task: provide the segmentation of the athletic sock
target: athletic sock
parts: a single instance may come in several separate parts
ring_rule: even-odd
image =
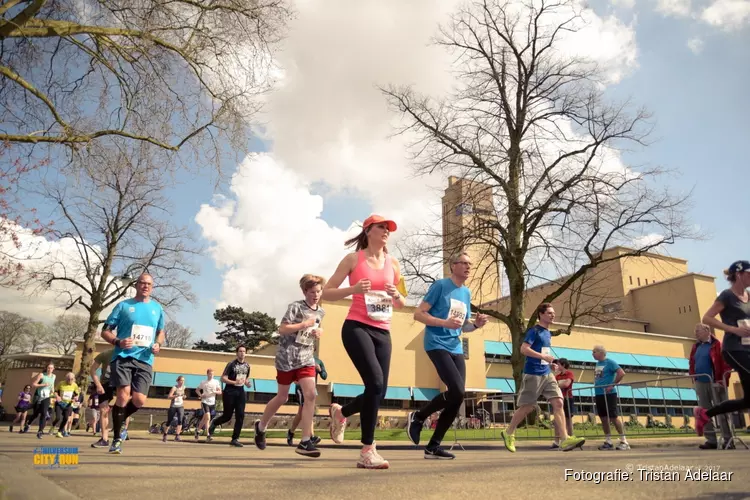
[[[139,408],[135,406],[131,399],[127,404],[125,408],[125,418],[127,418],[138,411],[140,409]]]
[[[111,413],[113,420],[113,440],[119,440],[125,416],[126,408],[116,405],[112,409]]]
[[[605,443],[612,444],[611,440],[611,436],[610,434],[606,434],[605,437]]]
[[[627,443],[627,440],[625,434],[620,434],[620,441],[623,443]]]
[[[265,432],[267,428],[268,427],[261,422],[263,421],[259,421],[258,425],[260,432]]]

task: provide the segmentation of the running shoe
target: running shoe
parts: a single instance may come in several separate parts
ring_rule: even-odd
[[[313,444],[317,446],[321,441],[321,438],[318,436],[312,436],[311,439],[310,439]]]
[[[64,437],[63,433],[57,432],[55,435],[55,437],[59,438],[63,438]]]
[[[549,449],[552,450],[558,450],[560,449],[560,445],[557,443],[552,443],[552,444]]]
[[[211,442],[213,439],[211,435],[207,435],[206,440],[206,442]]]
[[[174,441],[179,442],[181,441],[181,437],[178,435],[176,435]]]
[[[63,437],[69,437],[71,436],[70,432],[66,431],[63,433]]]
[[[449,452],[438,446],[433,449],[429,448],[425,448],[424,453],[424,458],[429,459],[450,460],[455,459],[455,455]]]
[[[501,438],[503,439],[505,447],[509,452],[516,453],[515,442],[516,439],[514,434],[508,434],[505,430],[501,430]]]
[[[615,448],[616,450],[620,450],[622,451],[626,450],[630,450],[630,446],[629,445],[627,442],[620,441]]]
[[[37,431],[37,437],[38,439],[42,439],[43,435],[43,432],[39,431],[38,433]]]
[[[254,440],[256,447],[260,450],[264,450],[266,447],[266,442],[265,431],[260,431],[260,420],[256,420],[254,423]]]
[[[605,442],[597,448],[600,450],[613,450],[614,448],[613,444],[610,442]]]
[[[238,439],[234,439],[230,441],[230,446],[237,447],[242,447],[244,446]]]
[[[301,455],[310,457],[315,458],[319,457],[321,454],[320,450],[316,448],[314,444],[309,440],[303,441],[305,442],[300,442],[295,451],[296,453]]]
[[[341,406],[335,403],[330,406],[329,413],[331,420],[330,435],[334,443],[339,444],[343,442],[344,438],[344,434],[347,422],[346,418],[342,419],[339,419],[335,417],[336,412],[341,410]]]
[[[419,445],[419,443],[424,422],[416,418],[416,412],[409,412],[407,419],[407,434],[410,441],[415,445]]]
[[[105,440],[104,439],[100,439],[94,443],[90,444],[92,448],[104,448],[109,447],[109,443]]]
[[[28,432],[30,427],[29,425],[25,425],[23,429],[23,433],[27,433]]]
[[[287,441],[287,445],[289,446],[293,446],[294,432],[295,431],[289,430],[288,430],[286,439]]]
[[[109,453],[112,454],[122,454],[122,443],[121,439],[115,439],[109,449]]]
[[[565,452],[570,451],[576,448],[582,449],[583,445],[585,442],[585,438],[581,438],[573,436],[571,436],[564,440],[560,444],[560,448]]]
[[[704,408],[700,407],[694,407],[694,413],[695,419],[696,431],[699,436],[704,436],[704,429],[705,425],[709,422],[710,418],[707,414],[707,412]]]
[[[197,432],[195,432],[194,436],[194,440],[197,441],[199,440],[199,433]]]
[[[166,443],[167,441],[167,436],[168,438],[167,434],[163,434],[162,441],[162,442]]]
[[[374,445],[366,452],[361,452],[360,457],[357,463],[357,468],[372,469],[389,469],[389,462],[377,453],[375,446]]]

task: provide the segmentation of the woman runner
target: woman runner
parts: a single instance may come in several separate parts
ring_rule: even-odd
[[[379,407],[387,388],[391,354],[390,324],[393,307],[402,308],[406,302],[395,285],[400,281],[400,269],[397,259],[388,254],[386,246],[390,233],[397,230],[396,223],[377,215],[372,215],[364,221],[361,233],[346,242],[345,246],[355,246],[355,251],[344,258],[323,290],[322,300],[335,301],[353,295],[352,305],[342,328],[342,342],[349,356],[361,377],[365,388],[364,392],[344,407],[334,403],[330,406],[331,426],[331,438],[336,444],[343,441],[347,417],[359,413],[361,421],[361,441],[363,445],[357,467],[369,469],[388,469],[389,463],[378,454],[374,442],[374,433],[377,422]],[[350,287],[339,288],[347,276]]]

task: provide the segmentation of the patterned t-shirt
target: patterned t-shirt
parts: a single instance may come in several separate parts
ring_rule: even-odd
[[[317,309],[311,309],[303,299],[292,303],[288,307],[287,311],[281,321],[282,324],[295,324],[303,322],[310,317],[317,317],[316,324],[309,328],[301,330],[291,335],[281,335],[275,361],[276,368],[280,371],[290,371],[309,366],[315,366],[314,351],[314,338],[310,333],[313,329],[318,328],[325,314],[323,308],[318,305]]]

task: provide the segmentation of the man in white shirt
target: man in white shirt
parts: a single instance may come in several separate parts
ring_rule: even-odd
[[[212,437],[208,431],[211,418],[215,415],[216,396],[221,394],[221,385],[219,381],[213,378],[214,369],[210,368],[207,371],[207,379],[200,383],[196,391],[201,399],[201,406],[203,413],[202,419],[196,428],[195,435],[195,440],[198,440],[201,429],[206,429],[207,433],[207,441],[211,441]]]

